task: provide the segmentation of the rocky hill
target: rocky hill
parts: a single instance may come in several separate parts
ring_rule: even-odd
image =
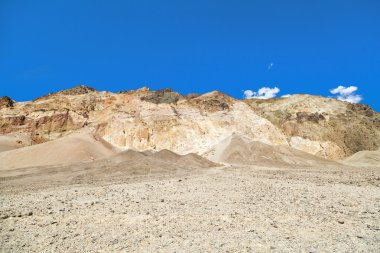
[[[347,102],[339,101],[335,99],[308,95],[294,95],[290,97],[264,100],[250,99],[245,101],[257,114],[267,119],[281,130],[287,137],[291,146],[298,149],[314,154],[332,159],[338,159],[349,156],[357,152],[364,150],[377,150],[380,146],[380,114],[374,111],[371,107],[361,104],[352,104]]]
[[[16,102],[7,96],[0,99],[0,135],[9,137],[16,135],[30,141],[24,145],[43,143],[78,131],[84,128],[95,128],[95,138],[119,150],[133,149],[137,151],[153,150],[158,151],[166,149],[182,155],[189,153],[205,154],[223,140],[235,134],[253,141],[258,141],[266,144],[289,146],[322,157],[337,160],[362,150],[377,150],[380,146],[380,115],[367,106],[358,104],[351,104],[333,99],[306,95],[294,95],[288,98],[261,100],[252,99],[240,101],[220,92],[215,91],[200,95],[192,94],[184,96],[170,89],[151,91],[147,88],[117,93],[103,92],[82,85],[71,89],[50,94],[28,102]]]

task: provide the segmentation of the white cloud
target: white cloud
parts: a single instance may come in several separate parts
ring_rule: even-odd
[[[244,98],[249,99],[247,98],[252,98],[254,96],[254,92],[251,90],[245,90],[244,93]]]
[[[282,98],[286,98],[292,96],[291,94],[286,94],[281,96]]]
[[[334,94],[338,100],[344,101],[352,103],[358,103],[363,99],[361,95],[358,95],[354,93],[358,90],[358,87],[354,86],[344,87],[346,86],[337,86],[339,87],[330,90],[330,93]]]
[[[281,90],[277,87],[272,88],[266,87],[262,87],[256,92],[255,92],[251,90],[245,90],[244,93],[244,98],[247,99],[253,98],[262,99],[269,99],[275,97],[280,91]]]

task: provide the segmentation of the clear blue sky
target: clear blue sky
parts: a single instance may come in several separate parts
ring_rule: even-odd
[[[243,90],[257,90],[262,87],[279,87],[279,94],[305,93],[330,96],[329,90],[340,85],[358,87],[357,93],[363,96],[363,103],[369,104],[380,112],[380,0],[310,1],[273,1],[175,0],[125,0],[83,1],[57,0],[35,1],[0,0],[0,96],[7,95],[18,101],[29,100],[49,92],[85,84],[100,90],[118,91],[148,86],[154,89],[170,87],[182,93],[194,92],[201,93],[217,89],[238,98],[243,98]]]

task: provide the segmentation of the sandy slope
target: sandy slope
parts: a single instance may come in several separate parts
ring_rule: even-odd
[[[239,135],[232,135],[221,142],[204,155],[213,161],[239,165],[256,165],[273,166],[296,165],[302,166],[323,165],[328,165],[332,166],[337,165],[335,162],[324,159],[286,146],[273,146],[257,141],[251,141]]]
[[[158,152],[140,152],[131,150],[127,150],[102,160],[90,164],[91,168],[87,170],[87,174],[95,173],[99,176],[107,177],[111,177],[116,174],[121,176],[140,175],[145,175],[153,173],[171,173],[177,171],[185,171],[193,169],[205,169],[220,166],[200,156],[195,154],[179,155],[173,152],[166,150],[162,150]],[[105,170],[100,168],[106,168]]]
[[[13,138],[6,136],[0,136],[0,152],[6,151],[18,148],[20,147],[17,143],[17,142],[18,141]]]
[[[113,150],[105,146],[100,142],[95,139],[92,135],[91,130],[87,130],[75,134],[52,141],[36,145],[3,152],[0,153],[0,170],[6,170],[14,168],[19,168],[37,166],[68,164],[78,162],[89,161],[106,157],[115,154]]]
[[[17,134],[0,135],[0,152],[11,150],[23,147],[24,146],[30,145],[30,139],[24,134],[23,134],[15,133]]]
[[[351,156],[341,161],[342,163],[353,166],[376,166],[380,167],[380,149],[376,151],[362,151],[358,152]]]
[[[16,150],[20,152],[5,152],[3,166],[0,175],[0,180],[4,181],[0,185],[0,189],[17,189],[26,185],[33,188],[42,185],[56,185],[86,183],[97,181],[120,179],[138,175],[143,176],[154,174],[158,174],[190,171],[196,169],[206,169],[220,165],[195,154],[179,155],[166,149],[158,152],[140,152],[132,150],[116,152],[105,148],[100,142],[94,141],[89,133],[81,133],[62,138],[56,141],[34,146],[34,150],[29,148]],[[49,159],[42,160],[33,156],[38,152],[44,151],[56,145],[60,147],[57,149],[51,149],[47,155]],[[13,158],[18,156],[24,160],[11,159],[6,155],[13,154]],[[61,155],[71,159],[58,160]],[[18,167],[8,166],[11,164]],[[54,163],[55,159],[59,161]]]

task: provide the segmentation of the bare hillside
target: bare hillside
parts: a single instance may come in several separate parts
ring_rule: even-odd
[[[116,93],[98,91],[82,85],[68,90],[55,92],[28,102],[18,102],[3,96],[0,111],[0,135],[21,134],[28,138],[31,145],[47,142],[90,127],[96,129],[95,136],[99,141],[103,141],[120,150],[157,151],[166,149],[179,154],[195,153],[203,154],[232,134],[237,134],[251,140],[271,145],[281,145],[291,147],[326,159],[339,160],[363,150],[376,150],[380,148],[380,115],[367,106],[359,104],[352,104],[334,99],[308,95],[295,95],[285,98],[262,100],[252,99],[240,101],[220,92],[215,91],[200,95],[192,94],[184,96],[170,89],[151,91],[147,88]],[[3,150],[26,145],[4,144]]]
[[[380,114],[374,111],[371,107],[360,104],[352,104],[347,102],[339,101],[335,99],[308,95],[294,95],[284,98],[263,100],[251,99],[245,101],[256,113],[265,118],[281,129],[288,138],[291,146],[309,153],[335,160],[349,156],[359,151],[366,150],[377,150],[380,146]]]

